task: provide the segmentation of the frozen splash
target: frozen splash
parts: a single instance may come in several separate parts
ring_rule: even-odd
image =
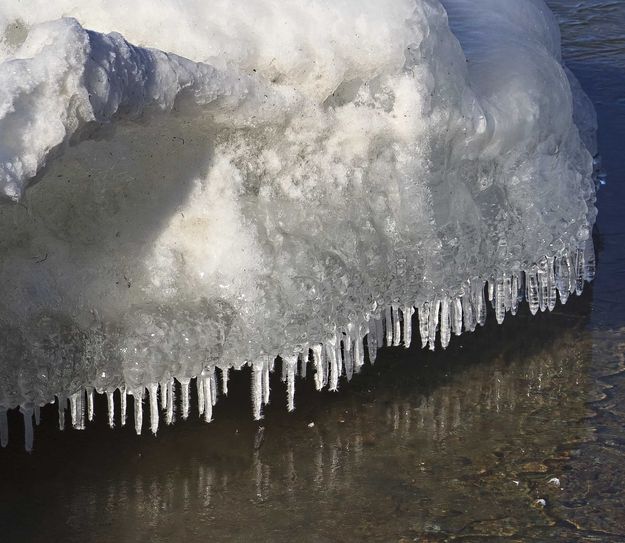
[[[6,410],[18,406],[24,415],[27,449],[32,447],[32,426],[41,406],[56,399],[62,428],[68,411],[74,428],[93,418],[94,392],[107,394],[110,424],[127,422],[127,395],[133,396],[134,427],[141,432],[145,422],[155,434],[160,421],[189,416],[190,386],[196,387],[200,414],[209,422],[219,391],[227,393],[228,370],[251,365],[253,415],[259,419],[269,398],[269,374],[278,356],[291,410],[294,406],[295,378],[312,366],[317,387],[337,390],[341,376],[351,377],[383,345],[409,345],[418,334],[424,347],[447,346],[452,335],[483,325],[490,302],[499,322],[525,298],[533,313],[553,309],[558,294],[562,303],[594,276],[594,252],[590,235],[596,216],[592,156],[596,151],[594,110],[573,76],[561,65],[557,24],[541,0],[471,0],[259,1],[239,7],[227,2],[144,2],[101,1],[77,8],[72,1],[33,2],[0,5],[0,195],[0,365],[0,438],[7,442]]]

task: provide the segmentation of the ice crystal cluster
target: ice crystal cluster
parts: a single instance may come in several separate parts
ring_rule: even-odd
[[[318,387],[337,388],[341,375],[349,377],[384,344],[409,346],[414,335],[429,349],[483,323],[490,303],[499,322],[525,298],[533,312],[549,309],[583,287],[595,272],[591,232],[596,217],[593,174],[595,121],[593,107],[561,60],[559,28],[542,0],[159,0],[89,0],[4,0],[0,10],[0,437],[7,444],[6,410],[19,406],[24,416],[27,448],[32,447],[32,420],[46,402],[58,401],[61,427],[67,410],[76,429],[93,416],[93,393],[108,395],[110,423],[125,423],[128,394],[137,432],[142,430],[144,408],[153,433],[160,421],[188,417],[190,381],[197,389],[199,410],[208,421],[219,390],[227,391],[228,370],[251,365],[253,415],[259,418],[269,397],[268,376],[279,356],[292,409],[295,376],[310,364]]]

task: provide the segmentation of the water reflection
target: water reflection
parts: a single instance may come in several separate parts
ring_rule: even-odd
[[[158,439],[133,436],[131,432],[93,429],[85,443],[71,443],[78,432],[70,432],[58,441],[51,432],[40,439],[35,459],[15,452],[14,473],[0,491],[0,521],[12,541],[37,541],[40,534],[59,533],[59,519],[65,519],[64,540],[117,541],[225,540],[230,541],[267,541],[446,540],[458,534],[469,537],[504,536],[528,537],[540,530],[541,536],[576,541],[572,521],[579,510],[561,498],[580,484],[570,471],[581,446],[596,442],[594,422],[597,414],[587,402],[588,398],[601,402],[606,393],[593,377],[593,355],[598,349],[586,327],[589,299],[556,314],[512,319],[501,327],[490,325],[476,335],[459,338],[446,353],[390,351],[338,395],[315,393],[311,382],[298,383],[298,410],[289,416],[280,404],[281,382],[272,383],[276,393],[262,426],[252,423],[240,403],[247,393],[246,375],[232,385],[231,395],[210,427],[195,421],[165,429]],[[615,337],[601,339],[602,357],[614,360],[610,372],[620,376],[622,363]],[[621,535],[608,529],[602,542]],[[40,520],[36,527],[29,523],[31,515]],[[554,477],[562,483],[558,488],[548,481]]]

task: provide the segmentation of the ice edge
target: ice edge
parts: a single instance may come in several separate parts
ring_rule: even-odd
[[[408,300],[398,300],[384,306],[378,305],[375,310],[361,319],[336,328],[336,333],[322,342],[306,344],[288,351],[246,362],[252,369],[251,386],[252,413],[255,420],[263,419],[263,409],[270,401],[269,374],[275,371],[277,358],[281,358],[282,380],[287,386],[287,407],[290,412],[295,408],[295,376],[306,377],[308,363],[315,369],[314,379],[317,390],[337,391],[342,375],[349,380],[365,364],[365,344],[370,364],[374,364],[378,349],[384,346],[412,346],[412,317],[416,311],[422,348],[436,349],[437,340],[444,350],[449,344],[452,335],[461,335],[463,331],[473,332],[478,325],[484,326],[487,316],[487,301],[492,304],[497,322],[501,324],[508,312],[515,316],[520,303],[525,299],[532,314],[554,310],[558,296],[564,305],[572,294],[581,295],[586,282],[591,282],[595,275],[594,241],[590,238],[553,256],[543,256],[526,270],[504,273],[485,279],[477,278],[468,280],[456,290],[461,293],[454,297],[443,295],[418,304]],[[91,422],[94,417],[94,393],[106,394],[109,426],[115,427],[115,392],[119,392],[119,425],[126,425],[128,395],[134,398],[134,427],[139,436],[143,431],[143,400],[149,404],[149,421],[152,434],[157,435],[161,410],[166,424],[172,424],[178,414],[185,421],[189,415],[191,378],[196,380],[198,414],[207,422],[212,422],[212,410],[218,395],[217,367],[221,374],[221,393],[227,396],[229,368],[212,365],[204,368],[200,374],[193,377],[175,377],[159,383],[146,383],[140,387],[129,389],[124,386],[109,390],[96,390],[92,385],[70,393],[59,392],[49,403],[57,403],[60,430],[65,429],[65,415],[69,406],[72,427],[79,430],[85,429],[85,417]],[[18,407],[24,418],[24,442],[26,451],[33,451],[33,417],[38,425],[40,406],[29,402]],[[9,438],[6,406],[0,406],[0,445],[6,448]]]

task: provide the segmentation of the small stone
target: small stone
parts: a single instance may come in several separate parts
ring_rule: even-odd
[[[546,506],[546,500],[541,498],[534,501],[533,505],[534,507],[542,509],[543,508]]]
[[[559,488],[561,485],[560,479],[556,477],[552,477],[554,478],[549,479],[548,484]]]
[[[313,428],[315,425],[315,423],[313,422],[308,423],[308,428]]]

